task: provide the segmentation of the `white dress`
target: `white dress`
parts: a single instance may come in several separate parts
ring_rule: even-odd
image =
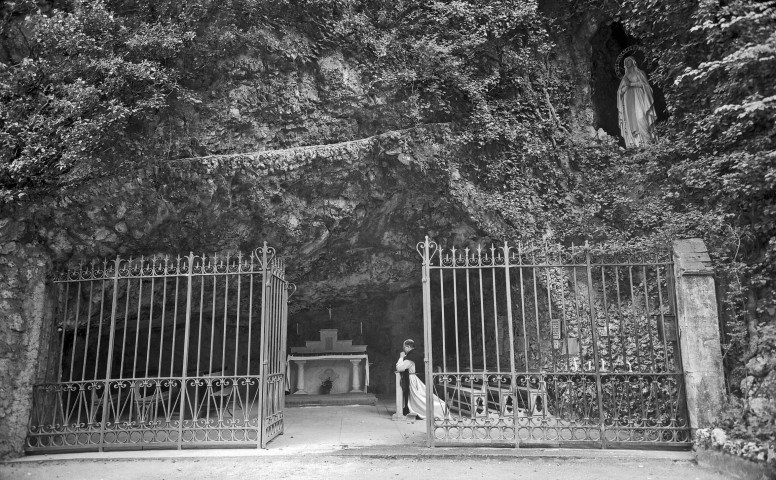
[[[621,81],[618,91],[617,103],[619,115],[619,122],[621,133],[628,148],[647,145],[655,142],[656,138],[654,130],[654,124],[657,118],[654,104],[653,93],[645,73],[636,67],[635,61],[630,57],[626,57],[625,62],[626,71]]]
[[[425,418],[427,406],[426,385],[416,376],[415,364],[412,360],[405,360],[402,356],[396,363],[396,370],[400,372],[405,370],[409,370],[409,390],[408,407],[411,414],[415,414],[421,419]],[[437,396],[433,394],[433,403],[432,405],[434,418],[440,418],[447,417],[449,410],[443,401]]]

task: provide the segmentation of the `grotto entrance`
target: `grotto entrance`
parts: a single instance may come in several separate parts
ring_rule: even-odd
[[[623,146],[624,142],[620,135],[617,104],[617,91],[620,81],[617,71],[618,57],[622,63],[621,53],[628,48],[635,48],[638,44],[638,40],[627,33],[621,23],[616,21],[602,24],[590,40],[592,49],[591,70],[591,97],[594,113],[593,126],[597,129],[602,129],[609,135],[619,139]],[[658,123],[669,118],[664,94],[658,86],[651,82]],[[633,55],[637,62],[638,67],[643,70],[651,78],[651,73],[657,68],[657,63],[647,58],[642,50],[636,50],[631,53],[627,51],[625,55]]]
[[[283,403],[285,380],[288,284],[283,261],[275,256],[275,250],[265,244],[247,255],[220,256],[194,255],[160,258],[120,259],[84,265],[60,273],[54,282],[57,287],[57,319],[48,355],[46,380],[33,386],[33,403],[26,444],[27,452],[122,449],[252,446],[264,446],[284,430]]]
[[[673,265],[671,255],[601,251],[589,247],[505,246],[475,249],[443,249],[428,239],[423,243],[423,285],[427,396],[439,395],[449,412],[435,411],[426,418],[428,446],[466,444],[527,446],[662,447],[688,448],[692,443],[677,330]]]

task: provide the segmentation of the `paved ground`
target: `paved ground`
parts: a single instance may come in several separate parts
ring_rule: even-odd
[[[361,479],[376,480],[406,478],[433,479],[562,479],[588,480],[643,479],[722,480],[727,477],[708,472],[690,462],[678,462],[662,460],[621,460],[603,463],[600,459],[514,458],[495,459],[483,458],[433,458],[429,457],[395,458],[308,456],[291,457],[249,457],[168,459],[76,462],[72,461],[59,461],[36,463],[19,463],[0,467],[0,479],[66,479],[70,480],[127,479],[163,479],[167,480],[224,479]]]
[[[182,450],[88,453],[32,456],[0,464],[0,479],[66,479],[70,480],[127,479],[183,479],[187,480],[216,478],[299,479],[393,479],[411,476],[440,479],[522,479],[526,478],[623,479],[722,479],[727,477],[697,467],[690,452],[599,450],[483,448],[425,448],[425,423],[391,422],[392,409],[389,402],[382,401],[375,406],[319,407],[292,408],[286,409],[286,432],[271,443],[269,449],[219,450]]]

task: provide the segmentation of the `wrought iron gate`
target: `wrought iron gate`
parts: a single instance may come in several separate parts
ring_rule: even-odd
[[[676,327],[672,261],[664,255],[595,252],[589,247],[510,246],[442,249],[427,238],[417,246],[423,260],[424,325],[427,396],[437,395],[446,403],[446,411],[427,412],[428,446],[461,444],[622,447],[627,446],[689,447],[691,439],[685,403],[684,384]]]
[[[289,292],[283,260],[266,244],[247,255],[199,255],[108,260],[68,270],[57,276],[57,312],[47,364],[49,374],[43,383],[35,385],[26,448],[31,452],[66,450],[91,450],[219,446],[263,446],[283,431],[287,306]]]

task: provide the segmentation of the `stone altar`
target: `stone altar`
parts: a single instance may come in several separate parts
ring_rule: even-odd
[[[320,394],[321,383],[326,379],[331,379],[332,383],[330,394],[348,394],[355,393],[366,394],[369,383],[369,364],[366,352],[367,345],[353,345],[351,340],[344,340],[338,339],[338,329],[321,329],[320,334],[320,340],[312,341],[306,341],[305,347],[292,347],[287,360],[287,375],[288,383],[287,388],[295,395],[313,395]]]

